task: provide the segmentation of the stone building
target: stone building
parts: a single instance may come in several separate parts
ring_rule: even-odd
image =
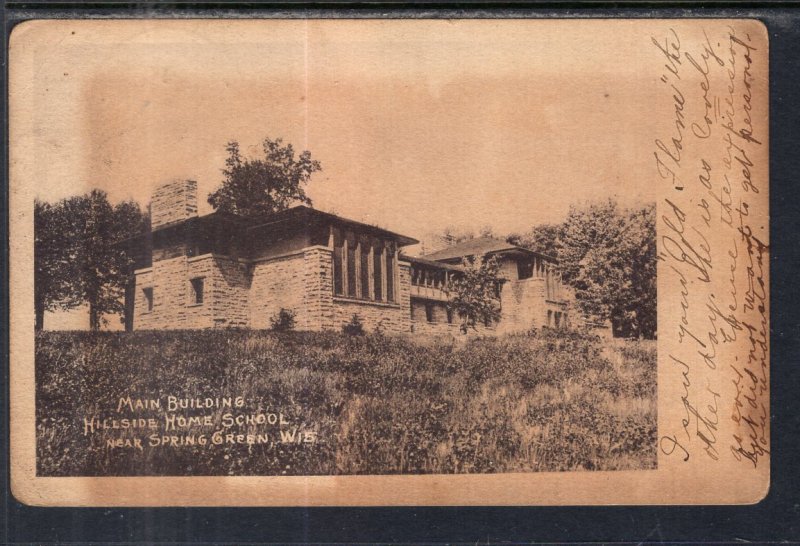
[[[357,314],[367,330],[381,329],[385,332],[457,333],[459,321],[446,306],[448,281],[461,273],[463,257],[494,255],[499,261],[504,281],[497,291],[502,315],[497,324],[479,325],[482,331],[505,332],[546,325],[557,327],[566,324],[569,295],[561,283],[552,258],[494,239],[478,238],[423,257],[406,256],[400,249],[419,242],[410,237],[300,205],[262,218],[244,218],[219,212],[197,216],[197,183],[183,179],[156,188],[151,201],[151,232],[124,241],[136,260],[135,279],[126,292],[126,328],[131,329],[176,329],[229,327],[267,328],[282,308],[294,312],[297,330],[339,329]]]
[[[523,331],[544,326],[555,328],[568,326],[568,306],[573,295],[562,282],[554,258],[490,237],[482,237],[469,240],[420,257],[405,257],[411,264],[411,306],[412,323],[415,330],[437,332],[459,326],[447,308],[447,281],[451,275],[457,275],[464,258],[470,259],[494,257],[499,265],[499,275],[503,280],[498,295],[501,313],[501,317],[497,325],[486,325],[499,333]]]

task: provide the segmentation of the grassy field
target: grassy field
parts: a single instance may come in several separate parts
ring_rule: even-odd
[[[569,332],[547,332],[463,341],[369,335],[352,338],[339,333],[232,331],[136,332],[132,333],[42,332],[36,338],[38,473],[45,476],[107,475],[273,475],[459,473],[644,469],[656,466],[656,343],[598,339]],[[170,400],[212,398],[211,408],[170,408]],[[189,421],[168,431],[167,419],[177,417]],[[161,407],[136,406],[138,399],[156,399]],[[218,397],[230,397],[232,407],[216,407]],[[108,424],[109,428],[87,428],[86,422]],[[132,421],[146,422],[152,427],[133,428]]]

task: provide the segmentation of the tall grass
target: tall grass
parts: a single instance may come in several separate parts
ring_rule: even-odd
[[[577,333],[545,331],[537,333],[460,341],[442,337],[425,341],[376,334],[352,337],[336,333],[237,331],[130,332],[126,333],[42,332],[36,338],[38,473],[47,476],[106,475],[279,475],[529,472],[533,471],[644,469],[656,466],[656,362],[654,342],[601,341]],[[129,429],[83,434],[83,418],[94,416],[163,418],[164,410],[142,410],[126,415],[116,414],[119,397],[163,398],[167,397],[244,396],[247,413],[268,411],[283,413],[290,426],[316,432],[314,443],[278,442],[250,445],[238,444],[147,447],[142,449],[108,448],[105,439],[144,437],[158,431]],[[227,409],[185,410],[184,415],[211,414],[216,427]],[[259,432],[258,425],[243,425],[230,431],[243,434]],[[181,433],[210,432],[196,429]]]

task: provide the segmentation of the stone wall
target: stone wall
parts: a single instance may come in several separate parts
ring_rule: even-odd
[[[153,313],[147,311],[147,303],[144,292],[144,289],[153,287],[153,282],[152,267],[144,269],[138,270],[135,273],[134,300],[133,323],[133,329],[150,329],[155,328],[155,323]]]
[[[534,327],[538,328],[544,325],[546,320],[545,279],[541,277],[536,277],[527,279],[514,281],[507,281],[503,286],[501,293],[501,305],[502,317],[498,327],[499,331],[505,333],[517,331],[526,331]]]
[[[434,335],[445,334],[456,335],[460,334],[459,324],[460,324],[458,317],[453,313],[453,322],[448,324],[446,306],[444,302],[421,300],[416,298],[411,300],[411,311],[412,329],[415,334],[425,334]],[[429,322],[427,319],[426,307],[431,306],[433,320]]]
[[[408,262],[398,261],[398,301],[403,311],[403,322],[401,326],[403,332],[409,332],[412,330],[411,325],[411,264]]]
[[[195,271],[195,267],[209,271],[205,286],[206,298],[210,297],[210,317],[212,322],[209,326],[218,327],[249,327],[249,293],[251,278],[248,265],[237,260],[223,256],[213,256],[208,255],[197,258],[195,262],[190,259],[192,268],[191,277],[199,276],[200,271]]]
[[[303,303],[304,329],[317,331],[333,329],[335,318],[333,295],[333,262],[331,248],[315,246],[303,250]]]
[[[303,330],[318,330],[334,328],[331,251],[324,247],[310,247],[293,254],[251,264],[228,257],[209,254],[191,258],[184,255],[154,262],[153,267],[137,271],[134,298],[134,329],[162,329],[232,327],[269,328],[273,317],[283,308],[295,312],[296,328]],[[191,279],[203,279],[203,302],[196,304]],[[153,309],[149,312],[143,288],[153,289]]]
[[[424,335],[444,335],[459,336],[463,335],[460,328],[461,320],[454,311],[452,317],[452,323],[448,322],[446,306],[444,302],[425,300],[415,298],[411,300],[412,310],[412,330],[415,334]],[[498,332],[498,325],[494,324],[488,327],[479,323],[475,328],[468,331],[468,335],[492,335]],[[432,321],[427,321],[426,305],[432,306]]]
[[[176,180],[157,187],[153,193],[150,206],[151,222],[152,230],[168,225],[173,224],[191,217],[197,216],[197,182],[190,180]]]
[[[167,327],[201,329],[215,327],[214,304],[214,294],[218,289],[214,280],[216,269],[213,256],[211,254],[186,259],[186,271],[179,277],[173,278],[174,286],[181,282],[184,286],[183,292],[185,295],[182,302],[176,302],[176,305],[182,305],[185,309],[183,324]],[[197,278],[203,280],[203,303],[194,302],[194,291],[189,280]]]
[[[333,328],[334,321],[331,249],[319,246],[311,246],[298,251],[264,260],[258,260],[252,266],[252,281],[248,295],[249,324],[252,328],[266,329],[271,327],[271,319],[277,316],[282,308],[295,314],[295,328],[299,330],[323,330]]]
[[[409,332],[407,316],[407,311],[398,304],[394,304],[335,297],[333,301],[334,313],[334,326],[335,330],[341,330],[342,326],[350,322],[354,314],[358,315],[363,325],[365,332],[374,332],[379,330],[385,333],[404,333]]]
[[[137,274],[136,297],[136,306],[134,314],[134,329],[170,329],[186,327],[186,304],[187,296],[188,262],[186,256],[178,257],[154,262],[152,267],[145,273]],[[148,311],[146,299],[143,292],[146,287],[152,289],[152,310]]]
[[[249,326],[258,329],[265,329],[271,327],[271,319],[276,316],[282,308],[295,313],[295,328],[304,330],[311,323],[305,311],[304,299],[305,285],[305,261],[304,252],[299,252],[265,261],[258,261],[252,265],[252,281],[249,294]]]
[[[248,326],[247,295],[249,287],[248,267],[226,257],[208,254],[195,258],[179,257],[154,262],[153,267],[137,271],[134,301],[134,329],[174,329]],[[203,278],[203,303],[196,303],[191,279]],[[153,289],[153,309],[148,311],[144,288]]]

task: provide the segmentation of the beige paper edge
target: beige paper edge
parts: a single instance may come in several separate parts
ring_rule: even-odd
[[[14,496],[23,503],[39,506],[336,506],[413,505],[542,505],[641,504],[748,504],[760,501],[769,490],[769,459],[764,457],[756,470],[731,458],[722,442],[719,462],[697,457],[697,445],[692,445],[692,462],[684,465],[660,452],[658,470],[630,472],[582,472],[480,475],[362,476],[298,477],[161,477],[92,478],[43,478],[35,476],[35,450],[32,222],[32,195],[36,183],[30,151],[38,145],[31,125],[33,106],[30,90],[36,50],[46,43],[55,48],[69,21],[33,21],[15,27],[10,44],[10,176],[11,412],[11,485]],[[696,36],[701,25],[711,28],[732,24],[741,33],[748,32],[760,48],[753,63],[754,128],[767,141],[767,29],[758,21],[711,21],[707,20],[603,22],[562,20],[558,21],[485,21],[502,31],[506,26],[539,24],[582,26],[592,32],[607,24],[639,25],[655,33],[674,26],[682,33]],[[675,321],[677,292],[659,270],[659,437],[673,430],[683,408],[674,405],[679,386],[664,358],[678,345],[660,326]],[[758,198],[750,204],[751,220],[761,219],[760,237],[766,241],[768,230],[768,157],[766,144],[751,156],[756,164],[753,173],[763,186]],[[270,21],[220,22],[214,21],[128,21],[128,25],[191,25],[196,32],[213,26],[273,25]],[[386,25],[403,24],[407,33],[430,31],[430,21],[327,21],[316,25],[361,25],[379,29]],[[663,117],[653,138],[669,136],[671,111],[653,106],[653,112]],[[102,27],[110,22],[81,22],[113,41],[114,29]],[[668,186],[662,195],[675,197]],[[663,213],[663,198],[659,202],[659,218]],[[480,20],[457,24],[478,25]],[[659,238],[665,229],[659,222]]]

